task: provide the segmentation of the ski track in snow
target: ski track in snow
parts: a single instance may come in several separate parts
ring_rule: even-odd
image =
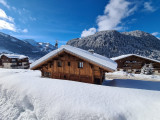
[[[45,78],[40,78],[40,71],[22,70],[18,70],[0,69],[0,120],[160,120],[160,92],[158,91],[132,89],[128,88],[109,87],[107,86],[95,85],[82,83],[70,81],[53,79]]]

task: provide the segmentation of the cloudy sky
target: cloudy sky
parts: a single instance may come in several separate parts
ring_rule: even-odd
[[[0,31],[14,36],[20,39],[33,39],[37,41],[55,43],[55,40],[58,40],[60,44],[65,44],[69,39],[83,37],[94,34],[96,32],[106,30],[117,30],[121,32],[126,31],[140,30],[151,33],[159,38],[160,36],[160,0],[0,0]]]

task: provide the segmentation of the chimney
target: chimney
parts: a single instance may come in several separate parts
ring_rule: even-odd
[[[93,49],[89,49],[88,52],[90,52],[92,55],[94,52],[94,50]]]
[[[56,49],[58,49],[58,41],[57,39],[55,45]]]

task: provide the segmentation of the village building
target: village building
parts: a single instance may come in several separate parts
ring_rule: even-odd
[[[29,58],[26,56],[22,55],[8,54],[2,54],[0,57],[0,65],[2,68],[15,69],[28,69],[30,66],[29,62]]]
[[[0,68],[2,68],[2,60],[0,58]]]
[[[58,49],[53,51],[31,64],[31,69],[34,70],[40,70],[42,74],[43,77],[46,77],[58,79],[62,79],[76,81],[88,83],[97,84],[102,84],[102,83],[105,78],[105,72],[111,72],[115,71],[117,67],[117,63],[110,59],[101,55],[94,53],[93,50],[88,51],[78,48],[67,45],[65,45]]]
[[[141,70],[145,68],[143,67],[148,67],[149,69],[149,66],[152,70],[154,75],[155,74],[160,75],[160,61],[148,58],[149,57],[144,57],[139,55],[133,54],[125,54],[127,55],[123,55],[116,57],[110,58],[113,60],[116,62],[117,62],[118,65],[117,70],[120,71],[126,71],[126,72],[139,74],[143,71]]]

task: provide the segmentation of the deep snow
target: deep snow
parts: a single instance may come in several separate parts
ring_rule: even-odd
[[[112,87],[97,85],[88,84],[70,81],[42,78],[40,76],[40,71],[22,70],[18,70],[0,69],[0,119],[3,120],[65,120],[119,120],[160,120],[160,92],[158,91],[143,90],[124,88]]]
[[[149,81],[139,80],[125,79],[116,79],[112,80],[105,80],[103,83],[103,85],[110,86],[120,87],[129,88],[142,89],[149,90],[153,90],[160,91],[160,82],[156,81]]]
[[[160,75],[151,75],[139,74],[129,73],[121,71],[115,71],[117,72],[109,73],[104,74],[106,75],[106,79],[133,79],[138,80],[153,81],[160,81]]]

